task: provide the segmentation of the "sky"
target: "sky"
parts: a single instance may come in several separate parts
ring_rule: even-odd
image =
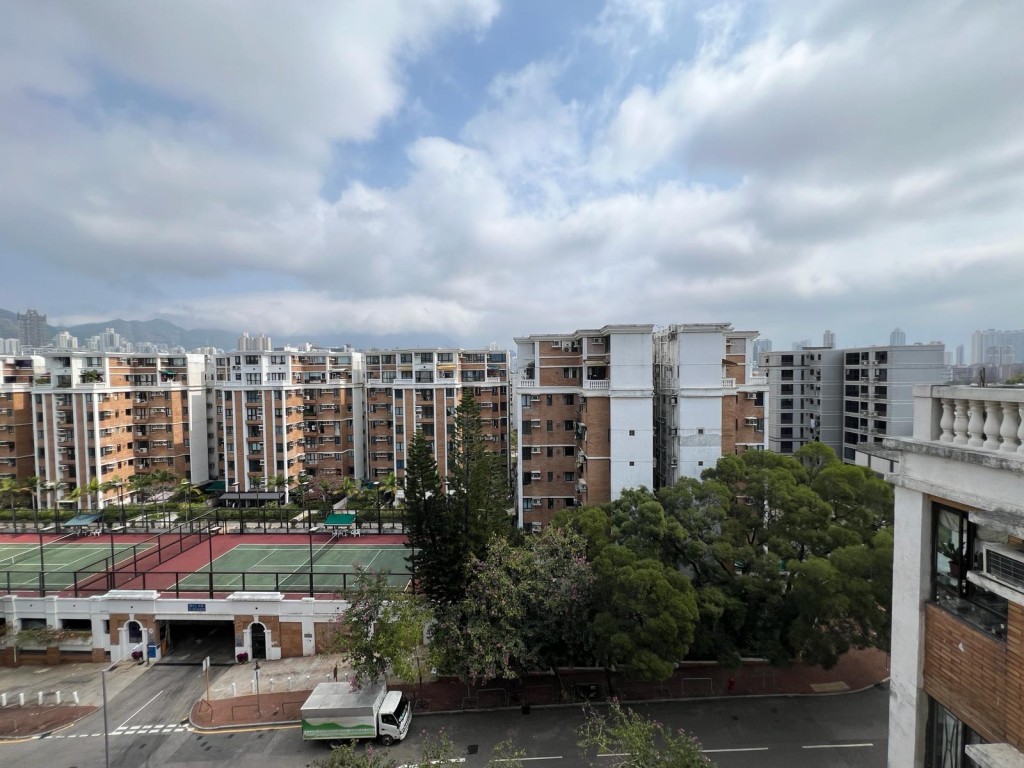
[[[1007,0],[870,0],[727,2],[652,0],[303,0],[150,0],[144,3],[0,0],[0,307],[46,311],[52,324],[163,317],[184,326],[315,338],[413,333],[470,346],[617,323],[729,322],[772,339],[777,350],[832,329],[840,346],[884,344],[897,325],[914,341],[966,342],[975,328],[1024,328],[1024,3]]]

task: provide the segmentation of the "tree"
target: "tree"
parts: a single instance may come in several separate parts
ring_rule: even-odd
[[[437,605],[454,604],[465,595],[467,551],[460,518],[441,491],[441,484],[435,459],[424,434],[417,430],[409,444],[405,481],[405,501],[407,512],[408,536],[411,553],[408,559],[418,589],[428,600]]]
[[[462,525],[469,552],[482,559],[491,538],[496,535],[506,537],[512,533],[513,525],[509,514],[510,498],[510,485],[504,458],[490,450],[483,436],[480,409],[470,388],[463,388],[460,403],[457,407],[448,468],[449,503],[462,517]]]
[[[667,679],[672,673],[675,664],[684,658],[694,637],[694,628],[698,618],[696,594],[690,581],[677,570],[653,558],[642,558],[626,547],[613,543],[604,549],[593,564],[596,577],[595,590],[602,597],[591,621],[591,642],[594,655],[608,672],[612,665],[630,670],[643,679]]]
[[[591,600],[592,572],[583,555],[585,546],[580,536],[569,531],[550,527],[540,535],[529,538],[524,545],[514,546],[508,540],[494,537],[484,559],[471,558],[465,597],[457,603],[437,609],[432,644],[441,668],[459,672],[466,682],[499,678],[516,679],[532,669],[549,667],[582,655]]]
[[[603,717],[591,708],[587,709],[585,722],[579,731],[579,745],[582,750],[595,750],[602,755],[601,760],[592,760],[590,765],[617,768],[695,768],[714,764],[702,752],[698,740],[681,730],[673,731],[666,726],[646,719],[614,702],[609,705],[608,717]]]
[[[826,446],[810,443],[790,457],[760,451],[725,457],[704,473],[703,486],[711,484],[712,497],[690,486],[660,494],[669,502],[671,514],[680,520],[689,537],[682,553],[686,567],[692,568],[699,588],[702,613],[696,646],[704,654],[715,648],[718,659],[738,658],[739,654],[760,655],[779,665],[797,660],[831,666],[849,647],[887,647],[889,636],[889,594],[891,590],[891,547],[892,489],[865,468],[842,464]]]
[[[16,497],[27,492],[25,485],[12,478],[4,478],[0,483],[0,495],[6,495],[9,502],[12,515],[14,532],[17,532],[17,515],[15,501]]]
[[[331,650],[340,653],[352,667],[355,674],[355,684],[359,687],[391,675],[408,681],[419,677],[419,651],[429,614],[420,597],[399,591],[388,584],[388,572],[373,573],[357,565],[357,575],[353,591],[348,594],[349,607],[338,619],[338,629],[333,638]]]

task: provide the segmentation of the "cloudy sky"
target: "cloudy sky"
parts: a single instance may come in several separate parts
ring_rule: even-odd
[[[667,0],[418,0],[61,2],[0,1],[0,306],[13,310],[35,307],[61,322],[164,317],[183,325],[317,337],[415,332],[470,345],[617,322],[673,323],[724,321],[763,332],[780,348],[832,328],[841,345],[885,343],[894,325],[906,329],[910,341],[964,342],[973,328],[1024,328],[1024,3],[1013,0],[860,0],[703,3]]]

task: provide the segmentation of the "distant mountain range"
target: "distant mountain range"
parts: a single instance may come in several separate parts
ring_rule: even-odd
[[[212,328],[185,329],[167,320],[159,319],[144,321],[114,319],[106,321],[69,326],[47,325],[49,339],[62,331],[67,331],[78,338],[82,346],[90,337],[103,333],[107,328],[111,328],[132,343],[148,342],[182,347],[188,350],[209,346],[230,350],[234,349],[241,333]],[[401,347],[449,347],[458,345],[449,338],[435,335],[405,334],[390,334],[377,336],[364,334],[350,335],[343,338],[336,334],[326,334],[315,338],[307,337],[271,337],[275,346],[313,342],[328,346],[338,346],[348,344],[358,349]],[[17,313],[0,308],[0,338],[18,338]]]

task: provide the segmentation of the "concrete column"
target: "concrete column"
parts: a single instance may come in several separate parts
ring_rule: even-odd
[[[930,502],[919,492],[895,486],[895,504],[893,588],[888,766],[892,768],[907,768],[923,765],[927,716],[927,697],[923,690],[924,640],[924,606],[931,598],[931,572],[933,565],[932,540],[932,516]]]

